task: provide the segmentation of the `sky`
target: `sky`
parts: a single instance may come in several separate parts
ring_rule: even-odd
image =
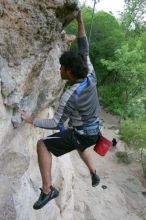
[[[119,12],[122,12],[123,10],[124,4],[124,0],[100,0],[98,3],[98,0],[95,2],[97,2],[96,6],[96,10],[103,10],[107,12],[111,11],[115,17],[118,17]],[[93,7],[94,3],[94,0],[78,0],[82,3],[81,4],[84,2],[88,3],[86,4],[88,5],[92,7]]]

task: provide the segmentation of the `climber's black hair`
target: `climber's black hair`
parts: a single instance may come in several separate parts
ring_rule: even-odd
[[[66,70],[69,69],[70,69],[72,74],[76,79],[80,79],[85,78],[88,72],[87,63],[86,58],[81,54],[74,50],[71,50],[64,52],[61,56],[59,60],[61,65],[63,65]]]

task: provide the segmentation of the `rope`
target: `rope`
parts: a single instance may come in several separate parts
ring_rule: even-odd
[[[92,14],[91,24],[90,29],[88,41],[89,43],[89,47],[90,45],[90,41],[92,32],[93,22],[94,15],[95,11],[95,7],[97,2],[96,0],[94,0],[94,4]],[[97,1],[99,2],[99,0]]]

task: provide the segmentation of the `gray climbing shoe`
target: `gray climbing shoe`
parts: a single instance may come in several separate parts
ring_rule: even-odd
[[[93,187],[97,186],[100,182],[100,178],[99,177],[96,173],[96,171],[93,173],[92,171],[91,173],[92,187]]]
[[[41,189],[41,193],[39,197],[38,201],[35,202],[33,206],[34,209],[39,209],[46,205],[49,201],[57,197],[59,194],[58,190],[57,190],[53,187],[52,186],[50,187],[51,191],[47,194],[45,194],[42,190],[41,188],[40,191]]]

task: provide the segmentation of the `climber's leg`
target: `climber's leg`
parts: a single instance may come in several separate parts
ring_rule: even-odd
[[[39,209],[43,207],[45,205],[51,200],[55,198],[59,195],[59,193],[51,184],[51,172],[52,160],[52,156],[50,152],[47,149],[43,141],[44,140],[39,140],[37,144],[37,148],[38,160],[40,171],[42,178],[42,186],[41,193],[38,200],[37,200],[33,206],[34,209]]]
[[[96,169],[95,169],[91,155],[91,152],[90,152],[86,149],[83,151],[78,150],[78,152],[81,158],[84,162],[88,168],[90,172],[91,176],[92,184],[93,187],[97,186],[99,184],[100,180],[99,176],[96,174]]]
[[[78,152],[81,158],[84,162],[88,168],[90,172],[95,172],[95,167],[93,163],[93,162],[91,155],[91,151],[90,153],[88,149],[86,149],[83,151],[78,150]]]
[[[39,165],[40,171],[42,178],[42,189],[44,193],[48,193],[50,191],[51,181],[51,174],[52,160],[52,156],[51,154],[46,147],[43,141],[44,140],[39,140],[37,144],[38,163]]]

